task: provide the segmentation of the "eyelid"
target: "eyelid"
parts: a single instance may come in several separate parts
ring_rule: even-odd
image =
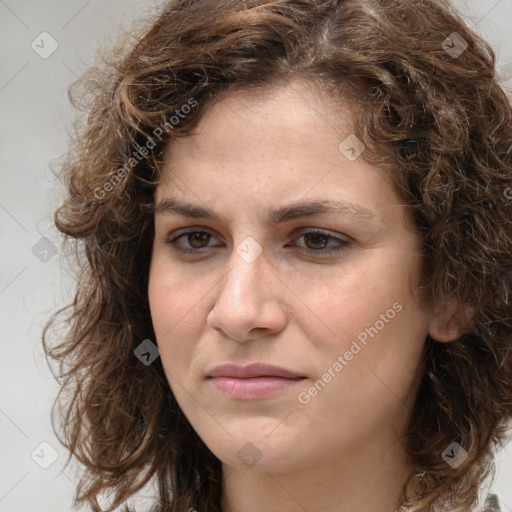
[[[335,255],[347,250],[352,243],[352,238],[336,233],[335,235],[331,231],[319,228],[310,227],[300,228],[296,233],[291,241],[295,242],[307,234],[317,234],[322,235],[332,240],[335,240],[339,245],[327,246],[325,248],[317,249],[313,249],[302,246],[296,246],[300,252],[310,255],[325,257]]]
[[[189,227],[179,229],[173,232],[169,235],[165,237],[165,240],[171,242],[176,239],[185,234],[200,232],[205,232],[212,236],[217,238],[216,231],[211,228],[203,226],[187,226]]]
[[[309,226],[311,227],[306,227],[298,228],[294,233],[294,237],[300,236],[305,234],[314,233],[320,234],[348,242],[353,241],[352,238],[347,235],[336,232],[326,229],[315,227]]]
[[[216,234],[212,233],[213,230],[199,226],[192,226],[186,228],[180,229],[174,232],[170,235],[164,238],[164,243],[171,245],[176,251],[186,253],[196,253],[198,254],[202,251],[215,247],[219,247],[219,245],[215,245],[213,246],[209,245],[203,248],[192,248],[182,247],[180,248],[177,244],[178,239],[185,237],[189,234],[198,233],[205,233],[209,235],[212,239],[219,240]]]
[[[301,253],[318,257],[327,257],[347,250],[353,241],[350,237],[338,233],[334,233],[329,230],[313,227],[303,227],[294,231],[291,240],[284,245],[285,249],[291,243],[295,243],[304,236],[310,234],[318,234],[327,237],[328,239],[336,241],[337,245],[332,245],[317,249],[312,249],[306,246],[295,245],[295,250]],[[205,233],[214,239],[218,239],[216,235],[212,233],[212,229],[201,226],[190,226],[190,227],[179,229],[164,239],[164,243],[169,244],[174,251],[183,254],[205,255],[208,251],[215,247],[219,247],[219,245],[208,245],[204,247],[196,248],[179,246],[177,242],[179,239],[189,234],[198,233]]]
[[[315,227],[302,227],[295,230],[292,236],[292,241],[296,240],[299,237],[304,234],[316,233],[325,235],[337,239],[349,242],[352,241],[351,237],[337,233],[333,233],[332,231]],[[192,226],[180,229],[165,237],[165,241],[169,241],[172,242],[184,234],[199,232],[204,232],[209,234],[213,237],[217,237],[213,229],[202,226]]]
[[[354,240],[349,236],[326,229],[310,226],[304,226],[293,231],[292,240],[295,240],[299,236],[305,233],[316,233],[321,234],[349,242]],[[172,233],[172,234],[165,237],[165,241],[171,241],[186,233],[197,232],[205,232],[216,238],[216,230],[205,226],[188,226],[188,227],[179,229]]]

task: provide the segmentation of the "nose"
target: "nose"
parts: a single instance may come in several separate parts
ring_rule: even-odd
[[[283,285],[270,268],[262,254],[254,261],[248,262],[234,250],[229,261],[229,269],[226,274],[216,288],[215,303],[207,318],[207,324],[212,328],[242,343],[248,340],[276,335],[284,329],[288,321],[288,317],[284,302]]]

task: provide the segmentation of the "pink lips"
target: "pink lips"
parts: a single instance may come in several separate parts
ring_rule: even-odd
[[[215,386],[218,390],[230,398],[237,400],[253,400],[267,398],[272,396],[289,388],[304,379],[306,378],[283,368],[271,365],[260,363],[253,363],[246,366],[239,366],[232,364],[227,364],[221,365],[215,368],[208,374],[208,378]]]

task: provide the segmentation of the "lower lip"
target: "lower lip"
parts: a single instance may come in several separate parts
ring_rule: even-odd
[[[223,377],[214,377],[210,378],[211,381],[219,391],[230,398],[240,400],[252,400],[268,398],[286,390],[292,387],[303,380],[303,378],[287,378],[267,376],[268,377],[245,378]]]

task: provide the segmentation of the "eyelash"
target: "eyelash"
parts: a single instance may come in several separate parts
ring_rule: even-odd
[[[299,246],[300,252],[310,255],[320,256],[329,255],[342,252],[347,249],[347,247],[350,243],[349,241],[333,235],[327,232],[317,229],[313,229],[308,231],[304,231],[297,237],[291,241],[294,242],[307,235],[322,235],[328,239],[327,243],[332,240],[336,241],[340,244],[335,247],[316,249],[312,249]],[[177,243],[179,239],[195,234],[205,234],[211,237],[208,241],[209,243],[212,237],[214,238],[212,234],[204,230],[190,230],[181,233],[164,242],[171,245],[172,249],[181,254],[193,254],[197,255],[201,253],[203,249],[208,249],[208,246],[196,249],[180,247]]]

